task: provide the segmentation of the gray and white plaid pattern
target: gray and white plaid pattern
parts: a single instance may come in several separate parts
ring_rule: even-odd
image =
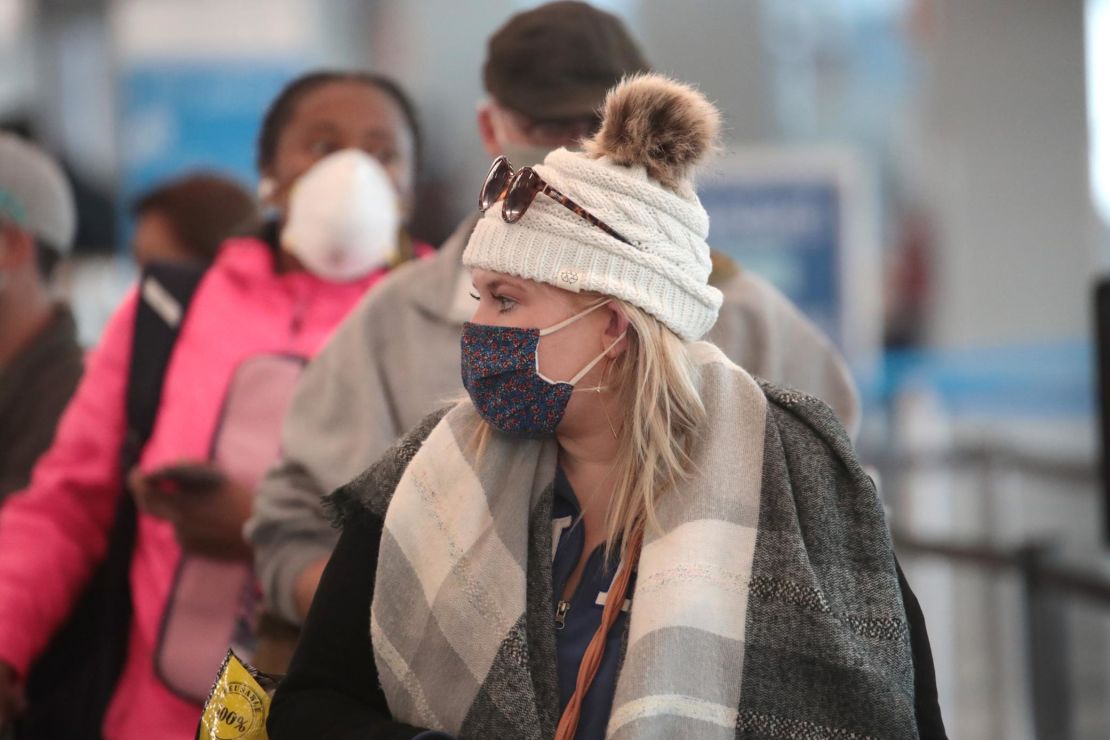
[[[607,734],[611,738],[758,738],[915,737],[911,654],[904,630],[858,630],[861,624],[896,624],[904,616],[886,529],[874,490],[853,460],[846,436],[823,404],[755,382],[710,344],[693,344],[710,421],[692,449],[696,472],[681,490],[664,495],[659,506],[660,531],[646,533],[625,649]],[[468,402],[456,406],[433,428],[400,476],[386,510],[370,622],[375,664],[394,719],[467,737],[550,737],[557,717],[550,582],[551,498],[558,449],[553,441],[524,441],[493,435],[479,456],[473,443],[479,419]]]

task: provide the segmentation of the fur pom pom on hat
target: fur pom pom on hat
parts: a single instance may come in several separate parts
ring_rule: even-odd
[[[720,112],[702,95],[689,87],[660,75],[644,74],[630,78],[608,93],[602,108],[602,124],[596,136],[585,144],[586,153],[597,158],[607,156],[613,163],[625,166],[643,166],[650,177],[665,187],[673,189],[689,176],[690,171],[716,144],[720,127]]]
[[[627,245],[545,195],[538,195],[522,219],[513,225],[503,221],[500,203],[493,205],[478,223],[462,258],[465,265],[543,282],[575,292],[591,291],[621,299],[650,313],[686,341],[698,340],[714,325],[723,296],[707,283],[712,266],[707,242],[708,217],[696,195],[691,178],[696,166],[714,149],[720,126],[720,112],[700,93],[686,85],[653,73],[629,77],[609,92],[603,107],[601,128],[579,153],[559,148],[533,169],[549,184],[633,243]]]

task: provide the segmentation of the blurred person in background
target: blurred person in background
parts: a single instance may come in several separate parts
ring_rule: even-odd
[[[193,738],[201,706],[229,643],[251,654],[255,589],[250,549],[242,534],[257,479],[277,459],[279,423],[299,371],[366,291],[415,245],[400,238],[405,213],[410,212],[419,136],[415,112],[406,95],[390,80],[360,72],[321,72],[296,79],[281,92],[264,117],[258,143],[258,163],[269,219],[261,236],[229,239],[207,270],[181,265],[152,266],[116,311],[61,422],[53,444],[35,468],[28,489],[11,497],[0,515],[0,710],[7,721],[24,705],[22,684],[29,683],[28,737],[82,737],[100,727],[105,738]],[[88,583],[98,584],[104,567],[113,566],[123,541],[127,616],[118,631],[87,633],[47,668],[43,666],[59,650],[56,629],[66,636]],[[92,670],[59,696],[65,669],[82,670],[80,650],[122,663],[122,672]],[[153,406],[149,436],[131,418],[134,404]],[[153,382],[148,362],[160,353],[166,362]],[[180,291],[182,276],[197,278],[191,290]]]
[[[352,479],[430,411],[462,392],[459,374],[459,337],[473,310],[471,278],[460,257],[478,218],[477,212],[463,222],[434,258],[398,271],[356,309],[304,374],[284,425],[281,464],[263,480],[247,532],[256,546],[256,563],[268,608],[295,625],[303,622],[321,574],[338,537],[322,507],[322,497]],[[598,111],[608,90],[625,76],[649,69],[638,47],[618,18],[580,2],[553,2],[514,16],[490,37],[482,79],[490,98],[479,106],[476,122],[489,156],[505,155],[515,168],[538,163],[554,148],[574,145],[598,129]],[[726,295],[719,321],[708,337],[749,371],[811,393],[830,403],[850,431],[858,425],[858,396],[844,362],[826,338],[781,293],[717,253],[710,282]],[[281,671],[282,665],[265,665],[265,669]]]
[[[0,133],[0,501],[26,486],[36,460],[50,445],[59,418],[75,389],[82,373],[82,352],[77,342],[76,327],[71,311],[51,294],[51,281],[57,265],[72,246],[76,225],[75,208],[71,189],[59,166],[41,150],[10,133]]]
[[[258,210],[253,196],[235,181],[217,174],[195,173],[166,182],[139,196],[131,210],[136,223],[131,247],[136,260],[142,267],[153,261],[183,261],[205,264],[213,261],[222,242],[231,235],[250,232],[258,228]]]

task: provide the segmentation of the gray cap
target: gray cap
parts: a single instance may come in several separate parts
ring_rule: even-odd
[[[76,228],[76,211],[73,193],[68,180],[56,162],[39,148],[12,134],[0,132],[0,217],[31,233],[45,245],[65,254],[71,250]]]

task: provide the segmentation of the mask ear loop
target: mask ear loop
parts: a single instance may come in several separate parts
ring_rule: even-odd
[[[609,371],[611,368],[611,363],[607,365],[600,384],[594,387],[582,388],[575,387],[571,392],[577,392],[581,391],[584,392],[591,391],[599,394],[608,389],[607,383],[606,382]],[[621,340],[618,337],[618,342]]]
[[[606,298],[565,320],[538,332],[539,337],[550,335],[569,326],[598,309],[610,303],[612,299]],[[573,386],[586,373],[595,366],[598,361],[610,350],[608,349],[596,358],[581,372],[570,381],[556,381],[545,376],[540,370],[538,343],[535,355],[535,371],[538,377],[548,383],[553,385],[566,382]]]
[[[619,344],[627,335],[627,331],[621,334],[616,340],[607,347],[582,370],[571,379],[568,383],[573,386],[575,385],[584,377],[603,359],[607,356],[609,352]],[[596,390],[591,388],[581,390]],[[599,385],[597,388],[600,389]]]
[[[538,351],[536,361],[536,374],[543,380],[552,385],[564,383],[573,386],[575,385],[587,374],[626,336],[626,332],[620,335],[616,340],[605,349],[577,374],[568,381],[560,381],[552,380],[543,375],[539,370]],[[591,389],[578,389],[581,390],[593,390]]]
[[[539,331],[539,336],[543,337],[552,334],[569,326],[598,309],[610,303],[612,299],[607,298],[589,307],[583,311],[570,317],[565,320],[547,328]]]

